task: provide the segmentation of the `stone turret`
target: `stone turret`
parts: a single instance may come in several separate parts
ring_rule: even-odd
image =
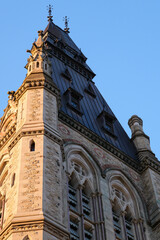
[[[138,152],[142,151],[146,151],[147,150],[151,151],[150,142],[150,140],[148,136],[144,133],[143,128],[143,122],[141,118],[136,115],[134,115],[129,119],[128,124],[131,129],[132,135],[132,140],[134,143],[136,147]]]
[[[43,72],[51,77],[52,72],[51,63],[49,59],[50,56],[49,51],[50,50],[47,45],[47,44],[44,43],[43,38],[43,31],[39,30],[41,31],[38,31],[38,36],[39,36],[37,41],[33,43],[32,48],[31,50],[27,50],[27,52],[31,53],[31,55],[28,59],[28,62],[25,67],[27,70],[27,76],[28,76],[32,73],[34,73]]]

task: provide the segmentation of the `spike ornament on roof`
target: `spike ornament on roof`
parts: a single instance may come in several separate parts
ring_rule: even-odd
[[[49,4],[48,8],[47,6],[48,12],[48,21],[53,21],[52,10],[53,10],[53,6]]]
[[[65,23],[65,27],[64,29],[68,34],[69,32],[70,27],[69,29],[68,27],[69,19],[66,15],[64,18]]]

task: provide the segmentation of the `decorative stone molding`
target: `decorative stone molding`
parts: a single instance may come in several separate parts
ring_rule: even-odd
[[[157,159],[155,160],[156,159],[148,156],[144,156],[141,160],[141,172],[143,172],[148,168],[150,168],[159,173],[160,173],[160,162],[157,161]]]
[[[136,161],[122,152],[118,149],[94,133],[84,126],[77,122],[69,116],[64,113],[65,112],[59,111],[59,120],[60,120],[64,123],[70,127],[86,137],[90,140],[99,145],[121,160],[124,163],[130,167],[135,170],[139,173],[143,172],[146,168],[150,167],[156,171],[160,173],[160,162],[158,162],[153,153],[151,153],[147,152],[148,157],[145,157],[145,159],[143,154],[140,158],[140,155],[141,153],[137,155],[138,157],[137,161]],[[105,170],[104,173],[105,175]],[[143,157],[143,161],[142,159]],[[139,162],[138,160],[139,158]]]
[[[43,220],[36,220],[38,221],[33,221],[28,223],[22,222],[24,223],[11,223],[3,229],[2,230],[0,233],[0,238],[1,240],[5,240],[9,238],[13,233],[22,232],[29,232],[41,230],[45,231],[51,234],[52,236],[61,237],[61,239],[68,240],[69,240],[69,234],[67,230],[66,229],[62,229],[56,225],[53,224],[47,221]]]
[[[79,132],[90,140],[106,149],[108,151],[112,154],[119,158],[122,161],[128,165],[135,170],[139,172],[139,163],[137,160],[137,162],[133,159],[130,157],[126,155],[118,149],[110,144],[106,141],[91,131],[87,128],[82,125],[64,113],[65,112],[59,111],[59,119],[64,123],[75,130]]]
[[[61,98],[60,97],[60,91],[49,77],[43,73],[33,73],[28,77],[26,78],[20,88],[16,91],[15,95],[17,100],[29,89],[43,88],[55,95],[57,98],[58,96],[58,106],[60,107]]]
[[[16,131],[16,122],[7,132],[5,135],[5,137],[4,135],[2,139],[0,139],[0,149],[6,144]]]
[[[11,143],[8,148],[9,150],[10,151],[22,137],[28,136],[43,135],[47,136],[48,137],[57,143],[61,145],[62,145],[62,140],[48,131],[43,129],[39,129],[41,130],[29,131],[23,131],[16,136]]]

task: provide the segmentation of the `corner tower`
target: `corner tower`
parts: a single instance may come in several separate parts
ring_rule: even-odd
[[[60,91],[54,83],[52,77],[51,57],[49,45],[43,41],[43,31],[38,31],[38,41],[33,43],[32,48],[29,52],[31,54],[26,65],[27,75],[24,81],[20,87],[16,92],[10,91],[8,105],[1,120],[0,128],[1,132],[0,139],[1,152],[0,156],[1,162],[1,181],[0,192],[1,226],[0,239],[10,239],[14,240],[31,239],[39,240],[48,239],[69,239],[68,226],[63,215],[62,211],[67,212],[66,205],[64,206],[62,187],[62,153],[61,149],[62,145],[62,140],[58,132],[58,110],[60,106]]]

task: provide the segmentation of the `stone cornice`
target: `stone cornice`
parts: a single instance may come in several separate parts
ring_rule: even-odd
[[[135,160],[125,154],[115,147],[88,129],[84,126],[77,122],[73,119],[60,110],[59,112],[59,118],[62,122],[80,133],[86,137],[90,140],[104,148],[112,154],[117,157],[123,162],[135,170],[139,173],[141,173],[150,167],[151,168],[155,171],[159,173],[160,173],[160,162],[155,158],[153,153],[148,153],[148,156],[144,158],[145,157],[140,157],[138,154],[138,158],[140,160],[136,162]]]
[[[153,159],[153,158],[147,156],[145,157],[141,160],[141,172],[143,172],[147,169],[150,168],[158,173],[160,173],[160,162],[157,162],[159,161]]]
[[[33,73],[27,77],[26,78],[20,87],[15,93],[16,99],[17,100],[29,89],[36,89],[43,88],[55,95],[57,98],[58,96],[58,105],[60,106],[61,99],[60,98],[60,91],[47,75],[43,73]]]
[[[0,149],[7,143],[16,131],[16,123],[13,125],[12,126],[3,137],[4,138],[0,139]]]
[[[131,137],[132,142],[136,137],[144,137],[148,139],[149,141],[149,137],[144,133],[143,132],[139,133],[137,133],[136,130],[134,134],[132,134],[132,139]]]
[[[0,239],[3,240],[8,239],[13,233],[22,232],[26,231],[26,235],[30,233],[29,232],[33,231],[37,231],[41,230],[45,231],[49,233],[53,236],[57,237],[61,237],[61,239],[68,240],[70,235],[68,231],[57,226],[57,223],[55,226],[54,223],[49,223],[51,222],[41,219],[43,220],[34,220],[27,222],[12,222],[8,224],[5,228],[0,231]]]
[[[59,118],[63,123],[68,125],[70,127],[79,132],[93,142],[99,145],[104,148],[112,154],[119,158],[122,161],[129,166],[135,170],[139,172],[140,171],[139,167],[140,163],[135,161],[135,160],[125,154],[115,147],[94,133],[90,130],[73,119],[60,110],[59,112]]]
[[[19,134],[16,135],[18,136],[15,136],[8,148],[9,150],[10,151],[17,143],[22,137],[29,136],[42,135],[46,136],[58,144],[62,145],[62,140],[53,134],[51,132],[44,129],[38,129],[40,130],[26,131],[21,130]]]

